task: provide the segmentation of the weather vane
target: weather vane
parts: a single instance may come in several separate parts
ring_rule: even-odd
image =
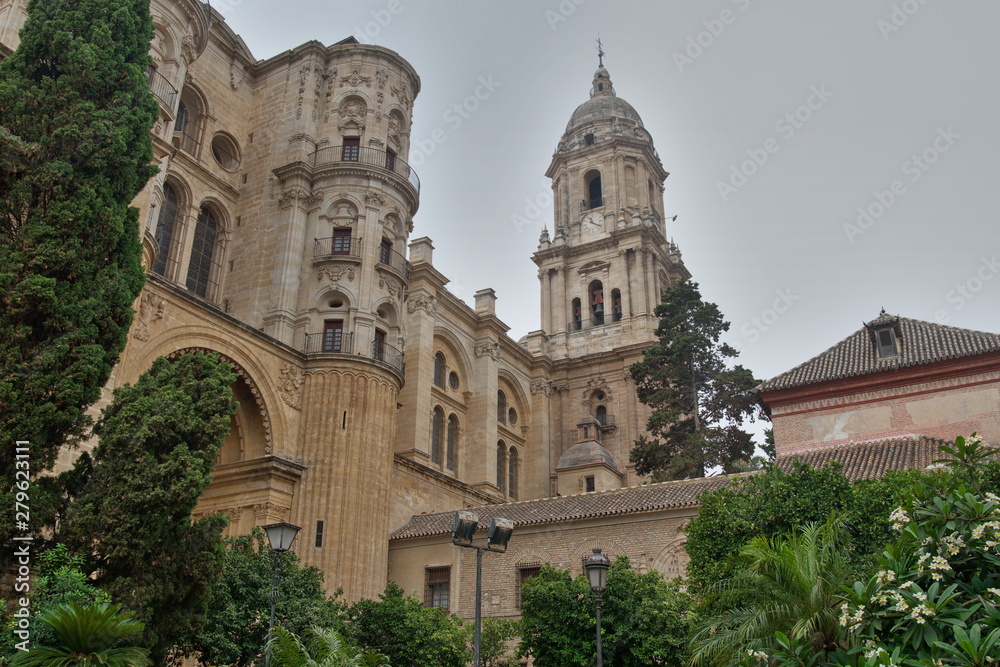
[[[599,34],[597,41],[597,47],[599,58],[599,66],[603,68],[603,57],[605,54],[602,47],[602,43]]]

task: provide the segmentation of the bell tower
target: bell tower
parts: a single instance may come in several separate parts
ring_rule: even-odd
[[[553,473],[553,486],[562,494],[638,483],[639,479],[627,464],[632,443],[645,429],[647,410],[637,400],[626,370],[655,339],[657,320],[654,312],[664,289],[690,276],[675,245],[668,240],[664,217],[663,190],[667,174],[637,111],[616,93],[610,74],[603,64],[603,50],[588,99],[573,112],[546,173],[552,183],[554,206],[553,233],[543,229],[533,260],[538,267],[541,293],[541,322],[547,352],[553,361],[552,383],[566,389],[551,396],[553,461],[561,461]],[[599,457],[609,474],[583,477],[579,488],[563,488],[573,476],[563,469],[564,453],[579,442],[578,423],[596,419],[596,444],[611,455]]]

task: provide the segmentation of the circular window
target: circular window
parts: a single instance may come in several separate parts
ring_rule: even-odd
[[[597,400],[601,401],[605,399],[605,395],[603,392],[599,392],[594,396]]]
[[[217,163],[224,169],[228,171],[234,171],[238,169],[241,161],[239,148],[235,141],[227,135],[220,133],[214,136],[211,143],[211,148],[213,156]]]
[[[329,307],[334,308],[339,308],[343,307],[343,301],[337,300],[331,300],[329,303]]]
[[[511,407],[508,411],[508,420],[509,424],[514,425],[517,423],[517,419],[518,417],[515,409]]]
[[[451,372],[449,376],[449,385],[453,390],[457,390],[460,385],[458,376],[456,372]]]
[[[380,309],[376,311],[377,316],[382,319],[386,319],[386,312]]]

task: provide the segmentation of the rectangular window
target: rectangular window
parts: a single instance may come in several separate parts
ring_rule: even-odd
[[[331,255],[351,255],[351,229],[334,229],[333,234]]]
[[[372,358],[380,361],[384,361],[385,357],[386,333],[380,330],[376,330],[373,342]]]
[[[585,486],[586,492],[594,492],[596,488],[595,483],[595,476],[587,476],[585,479]]]
[[[323,545],[324,531],[324,520],[317,520],[316,524],[315,541],[315,547],[320,549]]]
[[[387,239],[383,239],[380,245],[379,254],[379,262],[387,265],[391,265],[392,253],[393,251],[392,242]]]
[[[343,340],[343,320],[328,320],[324,322],[324,327],[322,343],[322,352],[341,352]]]
[[[342,153],[342,161],[359,161],[360,143],[360,137],[355,137],[351,138],[349,137],[343,139]]]
[[[532,563],[519,566],[519,583],[517,593],[517,605],[519,609],[521,605],[521,591],[524,584],[531,579],[539,575],[540,571],[540,564],[536,563]]]
[[[450,566],[443,567],[431,567],[425,568],[425,606],[430,607],[441,607],[448,609],[450,605]]]
[[[390,171],[395,171],[396,153],[390,149],[386,151],[385,168]]]

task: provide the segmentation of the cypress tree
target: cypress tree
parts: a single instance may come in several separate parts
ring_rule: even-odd
[[[158,112],[146,78],[152,29],[148,0],[30,0],[18,50],[0,64],[0,416],[0,505],[8,508],[14,469],[14,440],[29,440],[32,475],[51,468],[61,445],[82,435],[88,424],[85,411],[97,398],[124,346],[133,315],[131,307],[144,284],[137,210],[128,205],[154,173],[150,130]],[[0,540],[10,534],[7,527],[0,529]]]
[[[93,469],[79,496],[71,502],[61,537],[78,553],[90,556],[96,585],[111,594],[112,599],[137,612],[136,619],[147,624],[137,644],[148,648],[159,665],[176,643],[197,633],[206,617],[209,591],[221,573],[224,551],[221,533],[228,521],[217,515],[192,521],[191,513],[211,478],[215,459],[228,432],[235,407],[231,386],[236,378],[229,365],[210,353],[191,353],[172,361],[160,357],[134,384],[120,387],[95,428],[99,440],[93,455]]]

